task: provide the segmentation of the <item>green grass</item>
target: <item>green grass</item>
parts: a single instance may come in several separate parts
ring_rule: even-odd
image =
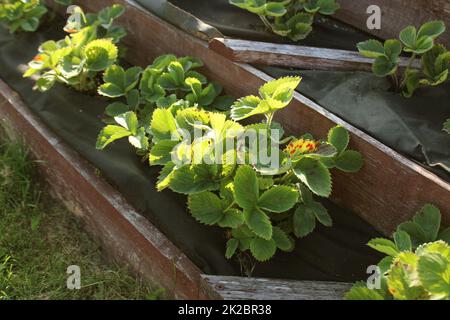
[[[22,144],[0,141],[0,299],[99,299],[159,299],[163,294],[162,289],[156,289],[145,282],[130,275],[128,271],[108,261],[96,243],[85,233],[77,220],[45,192],[46,186],[40,183],[35,175],[34,164],[27,158],[27,153]],[[66,284],[68,276],[66,270],[69,265],[78,265],[81,270],[81,290],[68,290]]]

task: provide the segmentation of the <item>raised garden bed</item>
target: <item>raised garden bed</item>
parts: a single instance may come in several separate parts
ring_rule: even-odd
[[[0,87],[3,98],[4,117],[14,124],[18,132],[23,133],[37,158],[44,160],[49,165],[42,167],[52,186],[73,210],[83,216],[95,233],[118,259],[124,259],[140,272],[167,288],[173,296],[180,298],[228,298],[230,294],[219,293],[225,284],[220,281],[232,283],[237,279],[218,280],[211,277],[202,278],[200,269],[193,263],[165,236],[145,218],[128,204],[126,200],[112,187],[96,174],[95,170],[29,111],[23,102],[3,81]],[[450,223],[448,198],[450,194],[450,187],[448,183],[336,117],[300,94],[295,94],[292,108],[282,112],[277,120],[283,123],[292,133],[307,132],[323,137],[334,124],[339,124],[351,131],[352,147],[362,152],[367,160],[362,171],[354,175],[339,173],[334,175],[334,189],[332,201],[360,215],[378,230],[389,235],[400,222],[407,220],[426,202],[434,203],[442,209],[444,224]],[[227,93],[237,96],[252,94],[270,77],[249,65],[237,64],[209,49],[207,44],[162,21],[131,1],[113,1],[126,6],[127,11],[120,21],[127,30],[133,30],[125,40],[129,51],[127,59],[130,63],[143,66],[152,62],[155,57],[171,52],[180,56],[190,55],[202,59],[206,66],[202,71],[207,77],[223,84]],[[330,298],[339,298],[341,290],[334,289],[345,285],[328,284],[293,283],[292,298],[300,298],[312,288],[320,295],[320,291],[328,292],[333,288]],[[89,11],[97,11],[112,2],[103,1],[75,1]],[[276,297],[279,291],[269,292],[267,296],[253,295],[248,298]],[[272,280],[255,280],[270,284]],[[246,292],[246,288],[233,290]]]

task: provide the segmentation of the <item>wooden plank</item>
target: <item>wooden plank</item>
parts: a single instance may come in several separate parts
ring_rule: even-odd
[[[343,300],[345,293],[351,288],[352,284],[333,282],[305,281],[291,281],[272,279],[220,276],[202,275],[202,287],[205,292],[209,290],[213,291],[218,294],[218,298],[225,300]]]
[[[289,67],[318,70],[362,71],[371,71],[374,59],[362,57],[359,52],[343,50],[311,47],[294,45],[289,45],[225,38],[213,38],[209,44],[209,48],[233,61],[238,62],[256,65],[263,65]],[[400,58],[399,63],[400,68],[405,68],[408,64],[408,58]],[[417,68],[420,66],[420,61],[416,60],[412,67]]]
[[[291,105],[279,113],[276,120],[284,125],[287,131],[293,134],[311,133],[318,137],[326,136],[329,128],[338,124],[348,129],[352,140],[350,147],[362,152],[366,160],[364,168],[358,174],[348,174],[335,171],[333,175],[333,189],[332,200],[337,203],[352,210],[386,235],[390,235],[400,223],[411,218],[425,203],[433,203],[441,209],[444,226],[450,224],[450,184],[354,127],[297,92]],[[248,65],[235,63],[208,48],[206,43],[177,29],[148,12],[131,0],[118,0],[113,2],[126,5],[127,11],[120,19],[120,23],[132,31],[124,41],[129,48],[127,58],[131,63],[144,66],[151,63],[154,58],[162,54],[173,53],[180,56],[189,55],[202,59],[206,65],[201,71],[211,79],[221,83],[227,93],[239,97],[257,93],[258,88],[267,81],[273,80],[268,75]],[[107,0],[88,1],[84,0],[74,1],[90,11],[96,11],[111,3]]]
[[[393,38],[398,38],[399,32],[408,25],[413,25],[417,27],[428,21],[437,20],[443,20],[449,29],[450,25],[450,0],[353,0],[339,0],[341,8],[333,17],[362,30],[384,39]],[[369,16],[366,12],[369,5],[378,5],[381,9],[382,13],[381,30],[369,30],[366,23]],[[450,32],[448,31],[439,38],[439,42],[450,48]]]
[[[168,297],[184,299],[195,299],[199,298],[200,270],[154,226],[147,219],[136,212],[115,189],[96,174],[96,170],[70,148],[56,135],[45,126],[38,117],[33,114],[16,93],[11,90],[6,83],[0,80],[0,117],[2,125],[5,125],[18,136],[24,139],[31,150],[34,158],[39,159],[39,169],[52,189],[52,193],[56,196],[66,205],[69,210],[79,216],[87,225],[92,234],[100,240],[104,248],[120,263],[126,262],[132,270],[151,280],[152,282],[165,288]]]

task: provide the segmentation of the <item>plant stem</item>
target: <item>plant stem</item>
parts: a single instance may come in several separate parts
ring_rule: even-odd
[[[271,113],[266,116],[267,122],[267,126],[268,142],[269,140],[271,147],[272,145],[272,141],[271,130],[271,126],[274,116],[275,112]]]
[[[291,170],[285,174],[285,175],[280,178],[278,182],[282,184],[286,183],[291,177],[293,177],[294,174],[292,170]]]
[[[224,211],[224,212],[230,210],[236,203],[234,200]]]
[[[390,76],[392,77],[394,84],[396,92],[397,91],[399,91],[400,90],[399,85],[399,80],[397,74],[397,72],[396,72]]]
[[[414,61],[416,57],[416,53],[413,53],[411,57],[408,62],[402,81],[400,85],[400,89],[402,89],[404,86],[406,82],[408,72],[409,72]]]
[[[263,22],[266,27],[271,30],[272,29],[273,29],[271,24],[264,15],[259,15],[260,18]]]
[[[86,87],[87,75],[87,71],[82,71],[80,77],[80,91],[84,91]]]

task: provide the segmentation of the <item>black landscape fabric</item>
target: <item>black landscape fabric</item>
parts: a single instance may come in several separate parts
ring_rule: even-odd
[[[58,39],[62,37],[62,33],[49,30],[36,33],[24,33],[13,36],[8,34],[6,30],[0,28],[0,77],[19,93],[23,100],[40,118],[47,125],[70,146],[101,171],[102,175],[126,197],[128,201],[157,227],[196,264],[207,274],[240,275],[241,271],[238,263],[234,260],[228,260],[224,258],[226,240],[222,229],[204,226],[195,221],[186,210],[186,198],[170,191],[160,192],[155,191],[155,184],[160,167],[151,168],[135,154],[133,148],[125,141],[117,143],[105,151],[99,151],[95,149],[96,138],[103,125],[100,118],[108,101],[103,98],[84,95],[62,86],[58,86],[44,94],[32,90],[33,84],[31,80],[21,78],[28,61],[32,59],[40,43],[49,39]],[[253,276],[305,280],[352,281],[366,278],[366,268],[370,265],[377,263],[381,257],[365,245],[372,238],[381,236],[374,229],[351,212],[324,201],[334,220],[334,225],[331,229],[319,226],[312,235],[298,241],[294,253],[279,253],[269,262],[257,265]]]

